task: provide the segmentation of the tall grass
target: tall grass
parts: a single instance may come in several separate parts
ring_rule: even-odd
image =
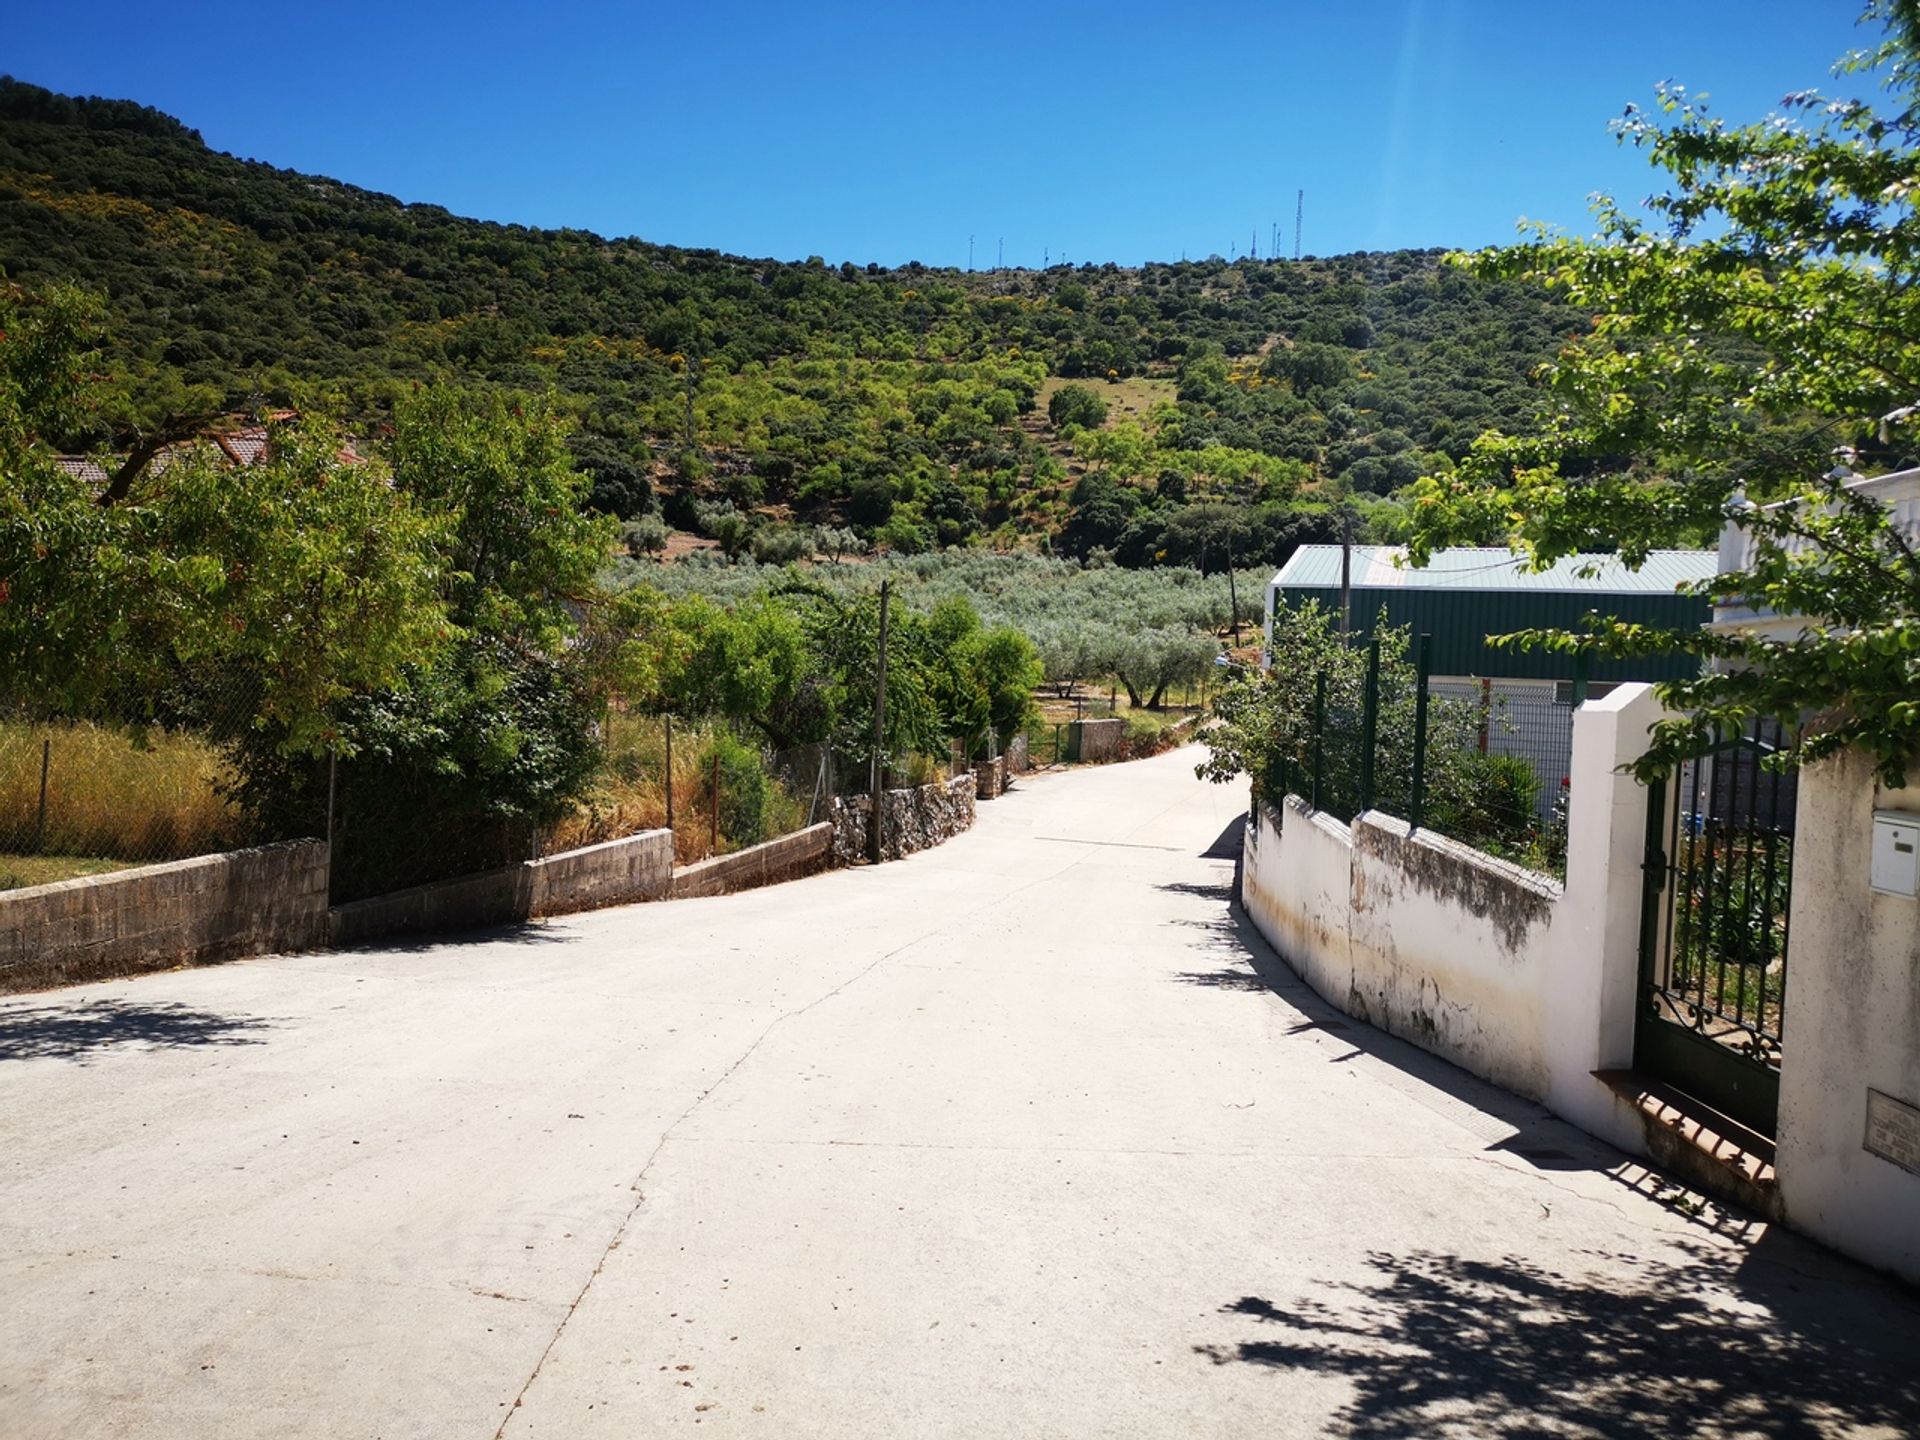
[[[764,758],[714,725],[676,721],[673,728],[673,808],[676,863],[690,863],[797,830],[807,823],[809,798],[793,795],[770,775]],[[552,827],[542,841],[549,854],[667,826],[666,735],[661,717],[615,713],[608,717],[606,737],[607,760],[598,783],[569,816]],[[714,758],[717,749],[721,757],[718,816],[714,806]]]
[[[0,850],[145,862],[185,858],[231,848],[246,841],[240,815],[222,795],[233,775],[218,753],[199,737],[178,731],[122,729],[85,722],[63,722],[40,725],[0,721]],[[44,833],[38,833],[43,747],[48,761]]]

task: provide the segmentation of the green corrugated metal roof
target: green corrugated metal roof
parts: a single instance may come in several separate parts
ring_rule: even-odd
[[[1639,572],[1627,571],[1612,555],[1571,559],[1537,574],[1519,568],[1524,563],[1504,549],[1453,549],[1436,553],[1433,565],[1419,570],[1394,564],[1398,548],[1355,546],[1352,569],[1354,632],[1365,636],[1381,625],[1432,635],[1434,674],[1515,678],[1572,679],[1572,657],[1550,651],[1497,649],[1487,644],[1487,637],[1538,628],[1579,629],[1591,614],[1657,627],[1682,628],[1703,624],[1711,615],[1705,600],[1675,592],[1677,584],[1716,573],[1716,554],[1704,551],[1657,551]],[[1311,602],[1338,610],[1340,546],[1302,546],[1269,586],[1272,597],[1294,607]],[[1591,677],[1596,680],[1666,680],[1698,673],[1698,662],[1681,654],[1595,661]],[[1591,563],[1597,574],[1585,578],[1577,572]]]
[[[1355,589],[1548,592],[1588,595],[1674,594],[1679,584],[1708,578],[1717,572],[1717,554],[1704,550],[1663,550],[1653,552],[1639,571],[1628,570],[1614,555],[1569,556],[1543,571],[1528,571],[1525,560],[1502,548],[1453,548],[1435,552],[1428,566],[1417,568],[1401,563],[1406,552],[1400,547],[1354,546],[1350,582]],[[1271,582],[1282,589],[1339,588],[1342,551],[1340,545],[1301,545]]]

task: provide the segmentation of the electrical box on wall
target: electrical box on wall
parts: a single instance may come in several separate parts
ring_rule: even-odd
[[[1894,811],[1875,811],[1870,881],[1873,892],[1909,897],[1920,895],[1920,814]]]

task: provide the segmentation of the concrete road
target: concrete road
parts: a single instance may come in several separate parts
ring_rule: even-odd
[[[1524,1104],[1333,1013],[1293,982],[1228,909],[1238,794],[1194,782],[1191,753],[1034,781],[986,807],[970,835],[907,862],[731,897],[637,907],[453,943],[270,959],[0,1002],[0,1436],[186,1437],[798,1436],[1775,1435],[1920,1433],[1920,1310],[1914,1294],[1692,1196]]]

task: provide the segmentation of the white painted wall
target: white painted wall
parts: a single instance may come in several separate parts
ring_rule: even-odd
[[[1550,959],[1547,983],[1554,1002],[1548,1013],[1546,1045],[1554,1067],[1549,1105],[1556,1113],[1634,1153],[1644,1153],[1644,1133],[1638,1113],[1612,1089],[1594,1078],[1595,1071],[1631,1068],[1638,983],[1639,945],[1648,790],[1621,769],[1646,751],[1651,726],[1666,713],[1649,685],[1638,682],[1619,686],[1576,711],[1570,774],[1568,878],[1562,906],[1563,940]]]
[[[1558,882],[1483,854],[1429,830],[1410,834],[1404,820],[1369,812],[1353,828],[1350,919],[1351,1012],[1518,1093],[1545,1100],[1549,1087],[1544,1037],[1545,977],[1557,939]]]
[[[1644,752],[1650,727],[1665,713],[1648,685],[1632,683],[1587,703],[1574,720],[1568,878],[1565,887],[1376,813],[1342,826],[1291,797],[1282,811],[1259,807],[1243,863],[1243,903],[1256,928],[1314,989],[1332,1004],[1521,1094],[1632,1153],[1648,1155],[1648,1119],[1593,1072],[1632,1067],[1647,791],[1621,768]],[[1780,1201],[1789,1223],[1864,1261],[1920,1282],[1920,1176],[1864,1149],[1867,1089],[1920,1106],[1920,900],[1873,894],[1868,883],[1874,809],[1920,810],[1920,787],[1892,793],[1876,789],[1868,760],[1851,755],[1807,771],[1800,777],[1776,1167]]]
[[[1289,796],[1283,817],[1263,802],[1255,822],[1249,827],[1242,871],[1242,903],[1256,927],[1313,989],[1346,1011],[1353,973],[1350,950],[1351,844],[1348,826],[1324,813],[1312,811],[1302,799]]]
[[[1920,787],[1890,792],[1877,788],[1866,756],[1849,754],[1803,771],[1798,796],[1783,1041],[1777,1166],[1781,1196],[1790,1223],[1872,1263],[1920,1283],[1920,1176],[1868,1151],[1863,1145],[1868,1087],[1920,1107],[1920,900],[1873,893],[1868,882],[1874,809],[1920,811]]]
[[[1646,684],[1624,685],[1582,708],[1575,725],[1568,878],[1566,886],[1427,831],[1413,833],[1397,818],[1371,812],[1345,827],[1291,797],[1281,814],[1264,805],[1251,831],[1243,871],[1243,901],[1256,927],[1316,991],[1336,1006],[1550,1107],[1591,1131],[1636,1151],[1643,1148],[1639,1118],[1594,1072],[1631,1063],[1645,790],[1617,767],[1641,753],[1660,708]]]

